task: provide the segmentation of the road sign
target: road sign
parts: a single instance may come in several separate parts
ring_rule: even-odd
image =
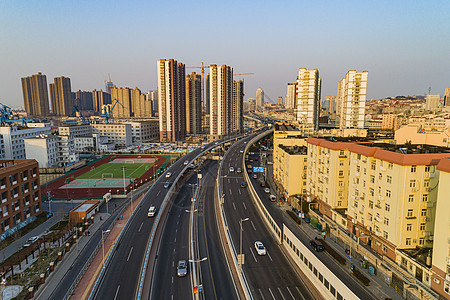
[[[194,286],[194,294],[197,294],[198,292],[198,287],[196,286]]]
[[[203,289],[202,285],[199,285],[198,287],[198,291],[200,294],[203,290]]]
[[[262,172],[260,173],[264,172],[264,168],[262,167],[253,167],[253,172]]]

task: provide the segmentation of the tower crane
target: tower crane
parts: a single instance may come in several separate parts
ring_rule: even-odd
[[[105,105],[102,107],[102,112],[100,116],[105,118],[106,122],[106,124],[109,124],[109,120],[114,109],[117,103],[121,105],[124,109],[125,107],[124,105],[120,103],[118,99],[115,99],[111,102],[113,102],[113,106],[108,111],[108,107],[109,106]],[[110,105],[112,104],[107,104]]]
[[[202,83],[202,94],[203,100],[202,102],[204,106],[205,104],[206,99],[205,80],[205,68],[209,68],[209,66],[206,66],[202,61],[202,66],[195,66],[185,67],[188,68],[192,68],[201,69]]]
[[[250,75],[254,75],[254,73],[236,73],[238,74],[233,74],[233,76],[241,76]],[[242,80],[244,83],[244,78]],[[245,94],[242,95],[245,96]]]

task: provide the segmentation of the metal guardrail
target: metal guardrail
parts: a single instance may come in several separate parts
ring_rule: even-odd
[[[219,205],[221,212],[220,214],[224,228],[225,235],[232,254],[233,254],[233,258],[234,266],[238,275],[239,280],[245,295],[246,299],[253,299],[247,280],[243,271],[239,272],[238,264],[237,255],[230,233],[228,227],[228,225],[223,207],[223,204],[219,203]],[[222,197],[222,188],[223,182],[222,171],[222,165],[227,155],[229,150],[228,150],[223,157],[220,163],[218,171],[217,184],[218,202]]]

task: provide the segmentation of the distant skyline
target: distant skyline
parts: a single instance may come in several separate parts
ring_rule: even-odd
[[[118,2],[102,1],[14,1],[8,0],[0,2],[0,102],[15,107],[24,106],[20,78],[41,72],[47,76],[47,82],[52,83],[54,77],[66,76],[71,78],[72,91],[102,89],[109,73],[113,82],[120,87],[140,88],[143,93],[157,88],[157,59],[172,58],[188,66],[201,66],[202,60],[205,64],[230,65],[236,73],[256,73],[245,77],[245,99],[256,97],[256,91],[260,86],[264,91],[266,100],[276,102],[278,96],[286,97],[287,83],[296,81],[299,68],[318,69],[322,80],[322,97],[336,95],[337,84],[349,70],[369,71],[367,100],[400,95],[424,95],[431,85],[431,93],[443,95],[445,87],[450,87],[450,40],[449,1],[348,1],[344,2],[324,1],[319,2],[309,1],[230,1],[215,3],[211,1],[163,1],[122,1]],[[186,68],[187,74],[201,70]]]

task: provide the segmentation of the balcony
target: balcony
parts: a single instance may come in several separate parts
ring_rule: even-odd
[[[25,206],[27,206],[31,203],[29,201],[25,203]]]
[[[8,212],[6,210],[3,214],[3,218],[4,217],[8,216]]]
[[[34,185],[34,189],[37,189],[39,187],[36,185]]]
[[[426,205],[427,208],[430,208],[434,206],[434,203],[432,202],[427,202]]]
[[[381,222],[381,218],[377,217],[373,218],[376,220],[374,221]]]
[[[378,168],[382,171],[386,171],[386,168],[382,166],[381,166]]]
[[[379,195],[378,198],[378,199],[382,201],[383,199],[384,201],[384,196]]]
[[[14,198],[17,198],[19,195],[18,194],[14,194]]]
[[[346,188],[343,186],[339,186],[339,190],[344,190]]]
[[[423,216],[423,222],[431,221],[430,220],[430,218],[425,216],[424,218]]]
[[[6,201],[9,199],[5,198],[3,200],[2,198],[2,203],[8,202]]]
[[[25,176],[23,179],[23,181],[26,181],[28,178]]]
[[[416,187],[412,187],[411,190],[413,192],[417,192],[418,190],[418,188]]]
[[[35,173],[31,176],[36,177],[36,173]]]
[[[416,219],[416,216],[406,216],[406,219]]]
[[[425,175],[426,178],[434,178],[435,177],[435,173],[433,172],[426,172]]]
[[[13,185],[17,184],[17,180],[16,180],[12,182],[12,186]]]
[[[1,189],[5,189],[6,187],[6,185],[1,185],[0,187]]]
[[[39,207],[36,208],[36,213],[39,212]]]
[[[37,195],[35,198],[35,201],[39,200],[38,199]]]
[[[28,191],[30,190],[26,189],[25,188],[24,193],[28,193]]]

